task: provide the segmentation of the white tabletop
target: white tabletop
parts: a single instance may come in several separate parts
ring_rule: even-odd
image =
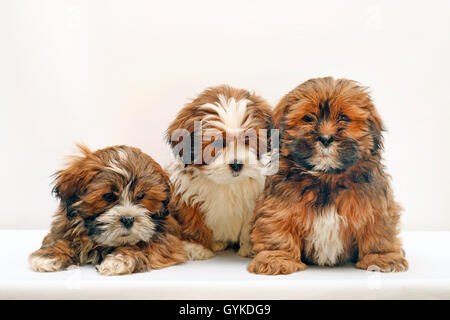
[[[410,268],[408,272],[391,274],[375,273],[356,269],[351,265],[329,268],[310,266],[304,271],[285,276],[265,276],[250,274],[245,270],[249,259],[242,258],[230,251],[222,253],[212,259],[204,261],[190,261],[181,265],[149,272],[124,276],[109,277],[99,275],[93,266],[75,267],[65,271],[53,273],[37,273],[30,270],[27,260],[28,255],[40,246],[41,241],[46,232],[42,230],[0,230],[0,299],[450,299],[450,232],[405,232],[402,236]]]

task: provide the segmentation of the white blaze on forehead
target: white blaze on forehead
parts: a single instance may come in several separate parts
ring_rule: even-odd
[[[105,168],[113,171],[123,176],[127,179],[130,179],[130,174],[120,163],[120,161],[126,161],[128,160],[128,156],[126,152],[124,150],[120,149],[119,149],[117,153],[119,159],[111,159],[111,160],[108,167]]]
[[[128,154],[123,149],[119,149],[118,151],[118,155],[120,159],[120,160],[124,160],[124,161],[128,159]]]
[[[130,188],[132,181],[129,181],[125,188],[123,190],[119,198],[119,202],[122,206],[127,207],[133,206],[132,201],[132,194],[130,190]]]
[[[226,97],[222,94],[218,94],[219,101],[215,103],[209,103],[200,107],[200,109],[216,112],[218,117],[215,114],[207,115],[203,118],[203,121],[208,122],[206,126],[221,128],[227,132],[232,134],[236,134],[249,125],[251,121],[251,115],[245,120],[247,110],[247,106],[251,101],[247,99],[243,99],[236,101],[235,97]]]

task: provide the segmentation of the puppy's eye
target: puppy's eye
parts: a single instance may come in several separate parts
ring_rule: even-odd
[[[144,199],[145,195],[146,194],[140,194],[142,195],[138,195],[136,198],[137,201],[140,201]]]
[[[350,122],[350,118],[347,116],[343,114],[339,116],[339,120],[342,121],[346,122]]]
[[[302,121],[306,123],[312,123],[314,121],[314,117],[310,115],[305,115],[304,117],[303,115]]]
[[[108,193],[104,194],[102,198],[103,198],[103,200],[109,203],[115,202],[117,200],[117,196],[113,193]]]

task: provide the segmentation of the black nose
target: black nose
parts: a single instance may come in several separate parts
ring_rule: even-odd
[[[231,169],[235,172],[239,172],[242,169],[243,165],[243,164],[235,162],[230,164]]]
[[[328,147],[334,140],[334,138],[328,135],[323,135],[319,136],[318,140],[326,147]]]
[[[122,223],[124,227],[128,229],[131,228],[134,222],[134,217],[130,216],[124,216],[120,218],[120,222]]]

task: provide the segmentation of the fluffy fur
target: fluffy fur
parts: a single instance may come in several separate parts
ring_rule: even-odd
[[[30,255],[30,265],[34,271],[46,272],[62,270],[72,265],[87,264],[97,265],[97,269],[101,274],[110,275],[126,274],[160,268],[180,263],[187,259],[180,238],[180,229],[174,218],[169,213],[168,209],[171,193],[168,177],[159,165],[150,157],[136,148],[121,146],[111,147],[93,152],[83,146],[79,146],[83,156],[72,157],[66,169],[59,171],[55,174],[55,183],[54,192],[60,201],[50,232],[44,239],[41,248]]]
[[[200,152],[194,152],[194,146],[188,146],[192,151],[189,157],[185,151],[176,152],[176,158],[167,170],[174,187],[174,196],[171,203],[171,208],[179,221],[181,226],[186,250],[190,259],[204,259],[212,257],[216,251],[223,250],[232,245],[239,244],[238,254],[242,256],[252,255],[249,234],[249,223],[253,213],[256,199],[263,189],[265,178],[262,173],[263,165],[261,157],[267,145],[267,132],[260,133],[259,129],[268,129],[271,125],[271,111],[269,105],[259,97],[245,90],[232,88],[228,86],[210,87],[181,110],[168,129],[167,138],[173,149],[180,141],[174,141],[173,137],[177,130],[186,130],[192,143],[196,140],[195,123],[201,123]],[[238,170],[232,170],[235,165],[239,165]],[[205,161],[208,156],[211,161]]]
[[[286,274],[305,269],[307,264],[332,266],[349,261],[357,262],[355,267],[365,269],[375,264],[382,272],[405,271],[408,267],[398,236],[400,208],[394,198],[385,169],[381,162],[382,138],[382,122],[365,88],[350,80],[327,77],[307,81],[288,93],[280,102],[274,111],[274,124],[280,131],[280,168],[277,174],[267,178],[264,192],[258,200],[255,211],[251,236],[257,254],[247,267],[250,272],[261,274]]]

